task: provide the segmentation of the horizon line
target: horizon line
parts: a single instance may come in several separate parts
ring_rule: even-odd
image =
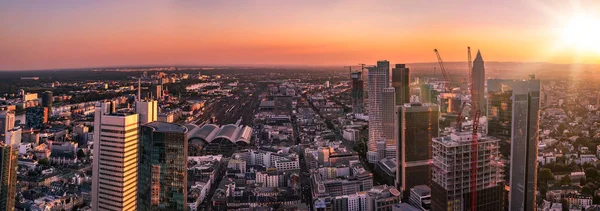
[[[70,70],[75,70],[80,69],[84,70],[97,69],[131,68],[166,68],[170,67],[181,68],[228,68],[232,67],[245,68],[285,68],[314,67],[325,67],[330,68],[334,67],[345,68],[344,65],[319,65],[297,64],[178,64],[174,65],[164,64],[142,64],[138,65],[122,65],[87,67],[71,67],[59,68],[37,69],[0,69],[0,72],[30,71],[47,71]],[[520,62],[516,61],[484,61],[487,63],[511,63],[534,64],[570,65],[600,65],[597,63],[566,63],[544,62],[532,62],[524,61]],[[396,64],[405,64],[409,65],[428,64],[437,64],[438,62],[433,61],[431,62],[421,62],[399,63],[393,63]],[[444,64],[453,63],[467,63],[467,61],[448,61]],[[381,59],[376,61],[382,61]]]

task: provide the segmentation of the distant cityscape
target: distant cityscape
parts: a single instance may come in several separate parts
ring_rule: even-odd
[[[374,210],[600,210],[600,138],[599,87],[563,79],[544,79],[532,74],[521,79],[488,77],[483,52],[477,51],[472,62],[468,61],[469,72],[458,74],[448,69],[440,57],[434,71],[413,73],[410,64],[392,64],[387,60],[323,70],[252,68],[241,70],[202,68],[143,68],[133,71],[97,70],[101,75],[82,80],[61,80],[59,70],[54,77],[19,76],[8,85],[0,101],[0,138],[4,140],[0,148],[1,173],[0,204],[2,210],[189,210]]]

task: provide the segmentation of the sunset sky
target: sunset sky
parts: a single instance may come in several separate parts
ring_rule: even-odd
[[[432,62],[436,59],[433,49],[437,47],[445,61],[466,61],[466,45],[481,51],[486,61],[498,61],[572,63],[600,63],[600,13],[600,1],[538,0],[487,0],[471,1],[429,0],[425,1],[403,0],[376,1],[330,0],[281,1],[277,0],[235,1],[192,0],[108,1],[63,0],[45,1],[14,1],[0,0],[0,70],[40,69],[142,65],[241,65],[245,64],[294,65],[345,65],[361,63],[373,63],[377,60],[386,59],[394,63]],[[568,30],[577,32],[568,34],[568,39],[564,38]]]

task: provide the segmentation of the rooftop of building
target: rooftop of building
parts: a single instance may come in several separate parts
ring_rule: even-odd
[[[421,209],[419,209],[407,203],[399,203],[401,204],[397,204],[393,205],[392,210],[393,211],[421,211]]]
[[[161,132],[180,133],[185,133],[189,130],[187,128],[182,125],[172,123],[162,122],[154,121],[156,122],[151,122],[144,125],[145,126],[154,128],[155,132]]]
[[[433,139],[436,142],[438,142],[445,145],[446,146],[459,146],[464,145],[471,144],[471,140],[473,136],[472,131],[454,131],[448,136],[437,137]],[[478,137],[478,143],[493,142],[498,142],[499,140],[497,138],[485,135],[479,134]]]
[[[420,196],[426,196],[431,194],[431,188],[425,185],[418,185],[414,187],[410,190]]]

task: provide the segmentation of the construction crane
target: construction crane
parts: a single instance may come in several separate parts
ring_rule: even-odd
[[[477,199],[477,172],[478,164],[477,166],[478,160],[478,134],[479,126],[480,110],[475,110],[473,117],[472,129],[471,150],[471,167],[470,171],[471,177],[471,185],[470,189],[471,193],[471,210],[476,211]],[[457,130],[458,132],[462,131],[462,122],[463,118],[462,114],[464,109],[467,105],[466,103],[463,103],[460,109],[456,120]],[[472,109],[476,109],[473,106]]]
[[[364,72],[365,68],[372,67],[376,67],[374,65],[370,65],[362,64],[362,63],[357,65],[361,66],[361,71]]]
[[[438,64],[439,63],[442,74],[445,81],[449,82],[448,76],[442,59],[437,49],[434,49],[434,51],[436,54],[438,60]]]
[[[480,110],[477,110],[473,119],[473,123],[472,127],[473,131],[471,143],[471,209],[472,211],[476,211],[477,199],[477,179],[478,157],[478,132],[479,124]]]
[[[344,66],[344,68],[348,68],[350,72],[351,74],[352,72],[352,67],[355,67],[353,66]]]
[[[462,113],[464,109],[466,106],[466,102],[463,102],[462,106],[461,107],[458,111],[458,113],[456,121],[456,126],[458,131],[461,131],[462,129],[462,120],[463,118]]]
[[[472,60],[470,46],[467,47],[468,51],[468,69],[469,67],[468,71],[469,79],[468,81],[472,83],[473,83],[472,76]]]

